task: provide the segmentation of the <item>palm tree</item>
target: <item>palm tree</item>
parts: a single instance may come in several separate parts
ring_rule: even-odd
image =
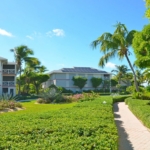
[[[17,65],[17,69],[19,72],[19,79],[20,80],[21,79],[22,65],[25,61],[25,63],[35,61],[35,58],[33,57],[29,57],[29,55],[33,55],[33,53],[34,55],[33,50],[29,49],[27,46],[23,45],[17,47],[14,49],[9,50],[12,52],[14,52],[15,56],[15,60]],[[18,90],[18,94],[20,94],[20,90],[21,82],[19,81],[19,83]]]
[[[107,32],[102,34],[100,37],[92,42],[92,47],[95,48],[99,45],[100,45],[100,51],[104,53],[104,56],[101,57],[99,62],[99,66],[104,67],[105,63],[107,63],[109,59],[113,58],[117,55],[120,60],[124,58],[125,57],[133,73],[134,77],[134,81],[136,89],[136,91],[140,91],[139,90],[136,78],[135,72],[132,65],[130,60],[129,57],[130,53],[129,48],[132,44],[132,41],[134,36],[135,30],[133,30],[129,32],[128,31],[125,25],[120,23],[117,23],[117,25],[115,25],[116,29],[113,34]]]
[[[125,79],[125,77],[128,71],[130,71],[130,69],[128,69],[126,65],[123,65],[119,66],[115,65],[116,67],[117,68],[113,70],[110,72],[115,72],[116,74],[115,75],[118,80],[118,84],[121,84],[121,81],[125,81],[122,79]]]

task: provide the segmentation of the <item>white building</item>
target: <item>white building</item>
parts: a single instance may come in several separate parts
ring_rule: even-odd
[[[87,78],[87,82],[83,89],[84,90],[94,90],[93,86],[92,88],[91,78],[93,77],[102,78],[104,80],[110,80],[110,78],[111,74],[105,71],[103,71],[96,69],[88,67],[75,67],[73,68],[63,68],[59,70],[55,70],[49,73],[50,75],[50,79],[42,84],[43,88],[46,88],[53,84],[57,86],[63,87],[69,90],[75,91],[79,91],[79,89],[78,87],[74,85],[74,83],[72,79],[75,76],[81,76]],[[100,89],[102,88],[102,84],[97,88]]]
[[[12,62],[8,62],[8,60],[6,58],[0,57],[0,95],[3,95],[1,94],[6,93],[14,95],[16,94],[16,89],[15,85],[16,83],[16,74],[17,72],[16,63]]]

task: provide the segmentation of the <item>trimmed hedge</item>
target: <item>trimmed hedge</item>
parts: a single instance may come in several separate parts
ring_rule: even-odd
[[[129,98],[125,100],[126,104],[128,104],[130,110],[134,113],[136,117],[140,119],[146,127],[150,128],[150,100],[142,100]]]
[[[125,95],[127,96],[114,96],[113,99],[113,103],[118,102],[124,102],[125,100],[126,99],[132,96],[128,95]]]

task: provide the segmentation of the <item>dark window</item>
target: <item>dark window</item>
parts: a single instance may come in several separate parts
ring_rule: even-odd
[[[15,65],[3,65],[3,69],[15,69]]]
[[[3,93],[8,93],[8,88],[3,88]]]
[[[15,79],[15,77],[13,76],[3,76],[3,81],[14,81]]]

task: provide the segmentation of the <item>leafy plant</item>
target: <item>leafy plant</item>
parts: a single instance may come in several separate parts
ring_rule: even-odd
[[[47,103],[51,103],[54,102],[54,101],[57,97],[61,95],[61,91],[60,91],[55,88],[47,88],[43,90],[39,95],[39,98],[40,96],[43,100],[43,102]]]
[[[92,77],[91,79],[92,85],[95,89],[102,83],[102,79],[100,78]]]
[[[74,81],[74,85],[77,86],[81,89],[84,87],[87,81],[88,80],[84,77],[79,76],[75,76],[71,79]]]

